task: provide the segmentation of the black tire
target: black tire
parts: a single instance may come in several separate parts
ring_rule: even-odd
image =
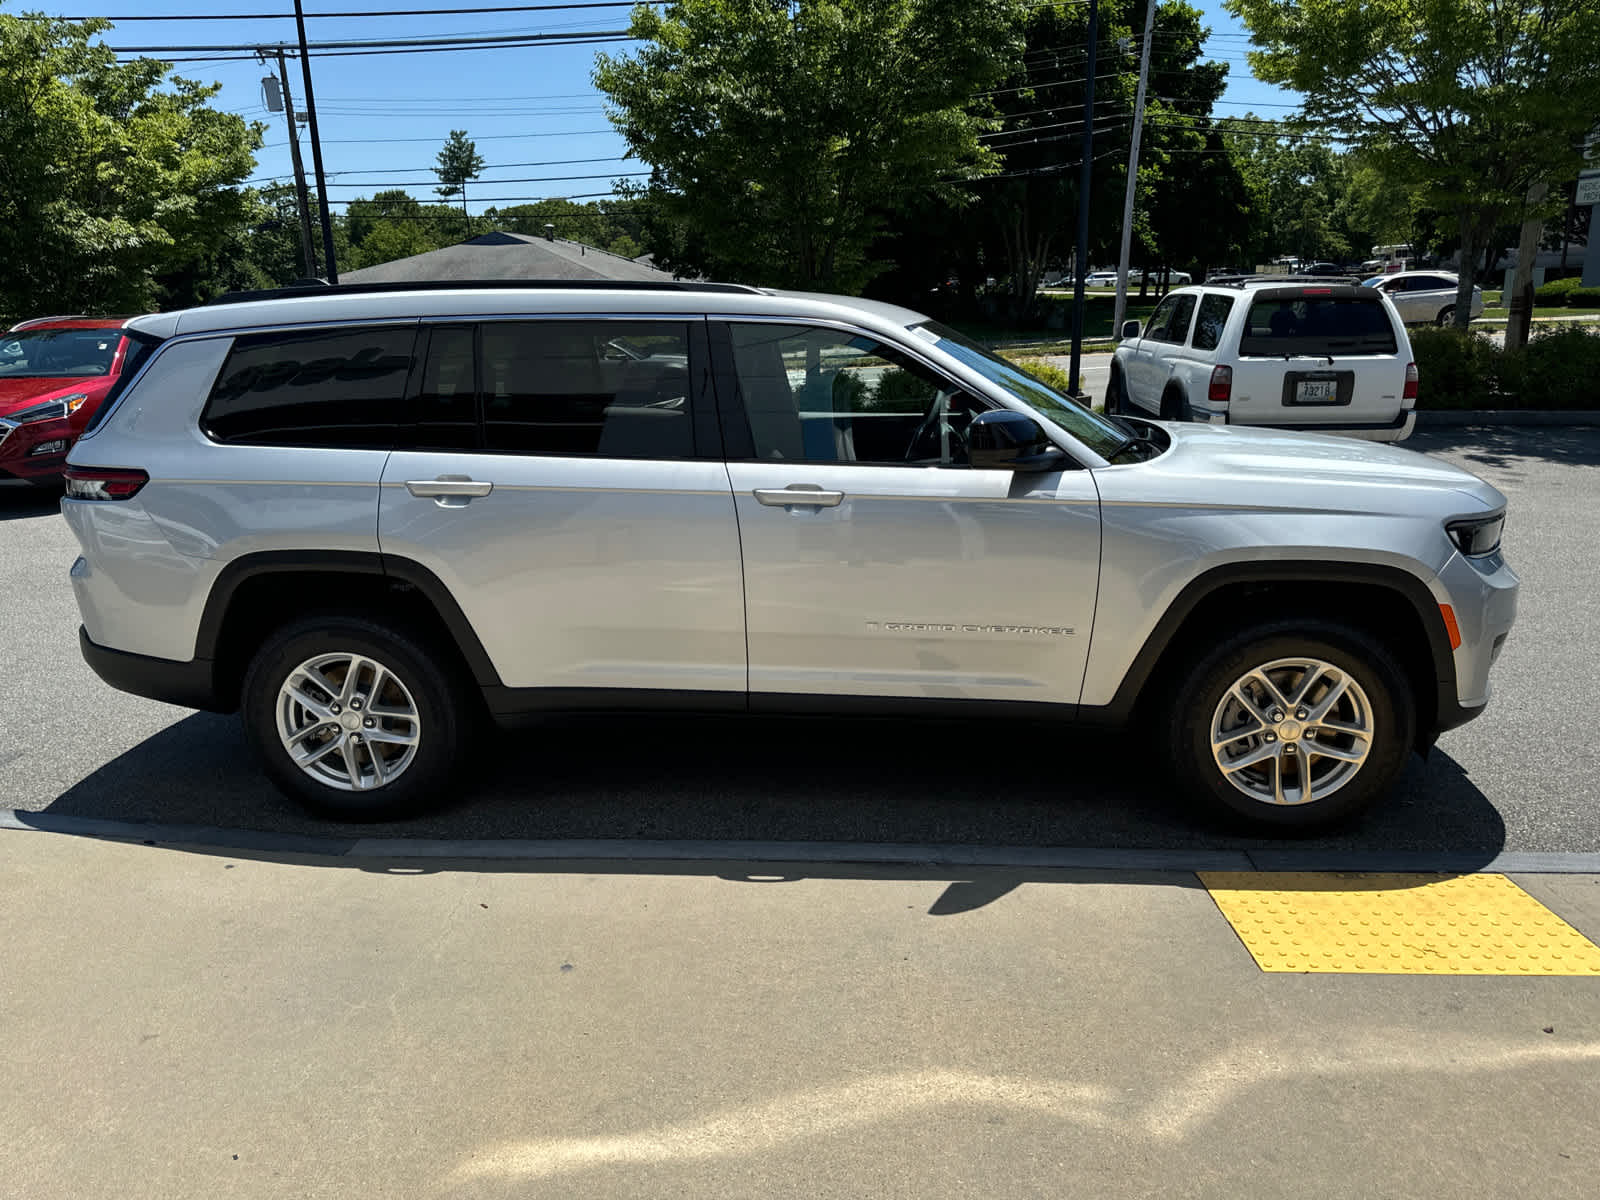
[[[1125,390],[1120,371],[1113,368],[1110,373],[1105,396],[1105,410],[1107,414],[1118,415],[1129,413],[1128,405],[1125,395]]]
[[[267,638],[249,665],[242,684],[241,711],[245,731],[270,778],[282,792],[320,814],[346,820],[385,820],[406,816],[442,799],[465,749],[475,706],[454,664],[414,632],[350,615],[311,616],[284,626]],[[302,665],[323,656],[357,655],[381,665],[404,692],[385,682],[377,699],[385,706],[378,717],[362,716],[363,727],[352,731],[346,726],[358,705],[339,706],[338,717],[323,721],[310,736],[315,747],[341,739],[359,739],[359,743],[329,750],[326,769],[353,772],[365,781],[371,775],[375,755],[397,772],[391,780],[348,791],[315,777],[292,759],[279,732],[279,691]],[[386,743],[375,747],[370,737],[379,720],[388,732],[417,734],[414,752]],[[334,661],[323,678],[341,685],[350,672]],[[408,706],[416,713],[416,724],[381,715]],[[300,730],[309,730],[316,721],[304,707],[293,714]],[[307,691],[326,701],[330,696],[313,685]],[[375,674],[358,675],[356,690]]]
[[[1452,324],[1454,320],[1455,307],[1452,305],[1441,310],[1436,318],[1435,324],[1440,327],[1446,327]]]
[[[1284,621],[1248,628],[1195,658],[1180,672],[1168,715],[1168,749],[1175,780],[1191,797],[1238,824],[1279,833],[1311,832],[1349,819],[1388,791],[1404,768],[1413,745],[1416,719],[1412,687],[1388,650],[1363,631],[1330,621]],[[1312,747],[1349,752],[1359,741],[1319,726],[1321,741],[1294,732],[1298,711],[1315,713],[1317,703],[1332,687],[1316,685],[1305,709],[1284,713],[1285,722],[1251,735],[1258,724],[1229,693],[1254,668],[1296,659],[1317,660],[1347,674],[1357,687],[1347,690],[1332,712],[1347,725],[1361,724],[1358,714],[1364,707],[1371,737],[1365,760],[1352,769],[1338,758],[1318,755]],[[1267,761],[1233,773],[1243,786],[1260,790],[1251,795],[1229,780],[1212,751],[1212,721],[1227,719],[1228,710],[1219,711],[1226,698],[1242,723],[1223,727],[1239,731],[1234,758],[1267,750]],[[1277,804],[1266,794],[1277,782],[1291,801],[1302,795],[1306,770],[1313,790],[1326,785],[1329,793],[1297,803]],[[1275,673],[1283,682],[1304,680],[1295,667],[1279,667]]]
[[[1185,396],[1176,389],[1170,389],[1163,395],[1161,407],[1161,419],[1171,421],[1185,422],[1194,420],[1192,410]]]

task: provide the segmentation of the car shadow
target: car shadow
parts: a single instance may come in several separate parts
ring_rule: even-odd
[[[46,516],[59,512],[63,491],[58,487],[49,488],[32,485],[8,484],[0,487],[0,521],[31,518]]]
[[[1137,736],[1072,733],[1047,725],[684,716],[553,718],[532,729],[493,740],[477,765],[433,810],[401,822],[357,824],[318,819],[280,795],[261,775],[234,719],[196,713],[153,735],[63,792],[44,810],[45,820],[68,818],[227,830],[307,839],[303,848],[358,838],[475,840],[848,843],[1140,851],[1316,851],[1434,856],[1448,870],[1474,870],[1503,851],[1507,832],[1499,812],[1454,759],[1436,749],[1427,763],[1414,759],[1393,795],[1348,827],[1291,843],[1223,828],[1182,804]]]
[[[1419,429],[1402,445],[1424,453],[1445,453],[1457,456],[1469,467],[1513,469],[1528,459],[1573,466],[1600,466],[1600,426],[1522,426],[1484,425],[1457,427],[1431,427]]]

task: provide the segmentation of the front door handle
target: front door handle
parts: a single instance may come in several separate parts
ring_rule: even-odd
[[[844,492],[825,490],[815,484],[794,484],[781,489],[755,489],[753,494],[759,503],[766,506],[782,507],[801,506],[830,507],[838,506],[844,498]]]
[[[434,480],[407,481],[405,486],[414,497],[425,498],[460,497],[471,498],[488,496],[493,488],[492,482],[476,481],[463,477],[442,476]]]
[[[441,507],[460,507],[474,498],[480,498],[489,495],[493,489],[493,482],[473,480],[465,476],[445,475],[432,480],[419,480],[407,481],[405,485],[411,495],[418,498],[431,498]]]

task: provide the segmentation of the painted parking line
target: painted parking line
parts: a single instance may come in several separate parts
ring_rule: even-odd
[[[1198,871],[1198,876],[1263,972],[1458,975],[1600,975],[1600,948],[1505,876],[1493,874],[1454,876],[1378,873]]]

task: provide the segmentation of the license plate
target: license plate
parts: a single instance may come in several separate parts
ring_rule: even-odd
[[[1296,402],[1301,403],[1325,403],[1335,401],[1337,397],[1337,380],[1302,380],[1296,384]]]

